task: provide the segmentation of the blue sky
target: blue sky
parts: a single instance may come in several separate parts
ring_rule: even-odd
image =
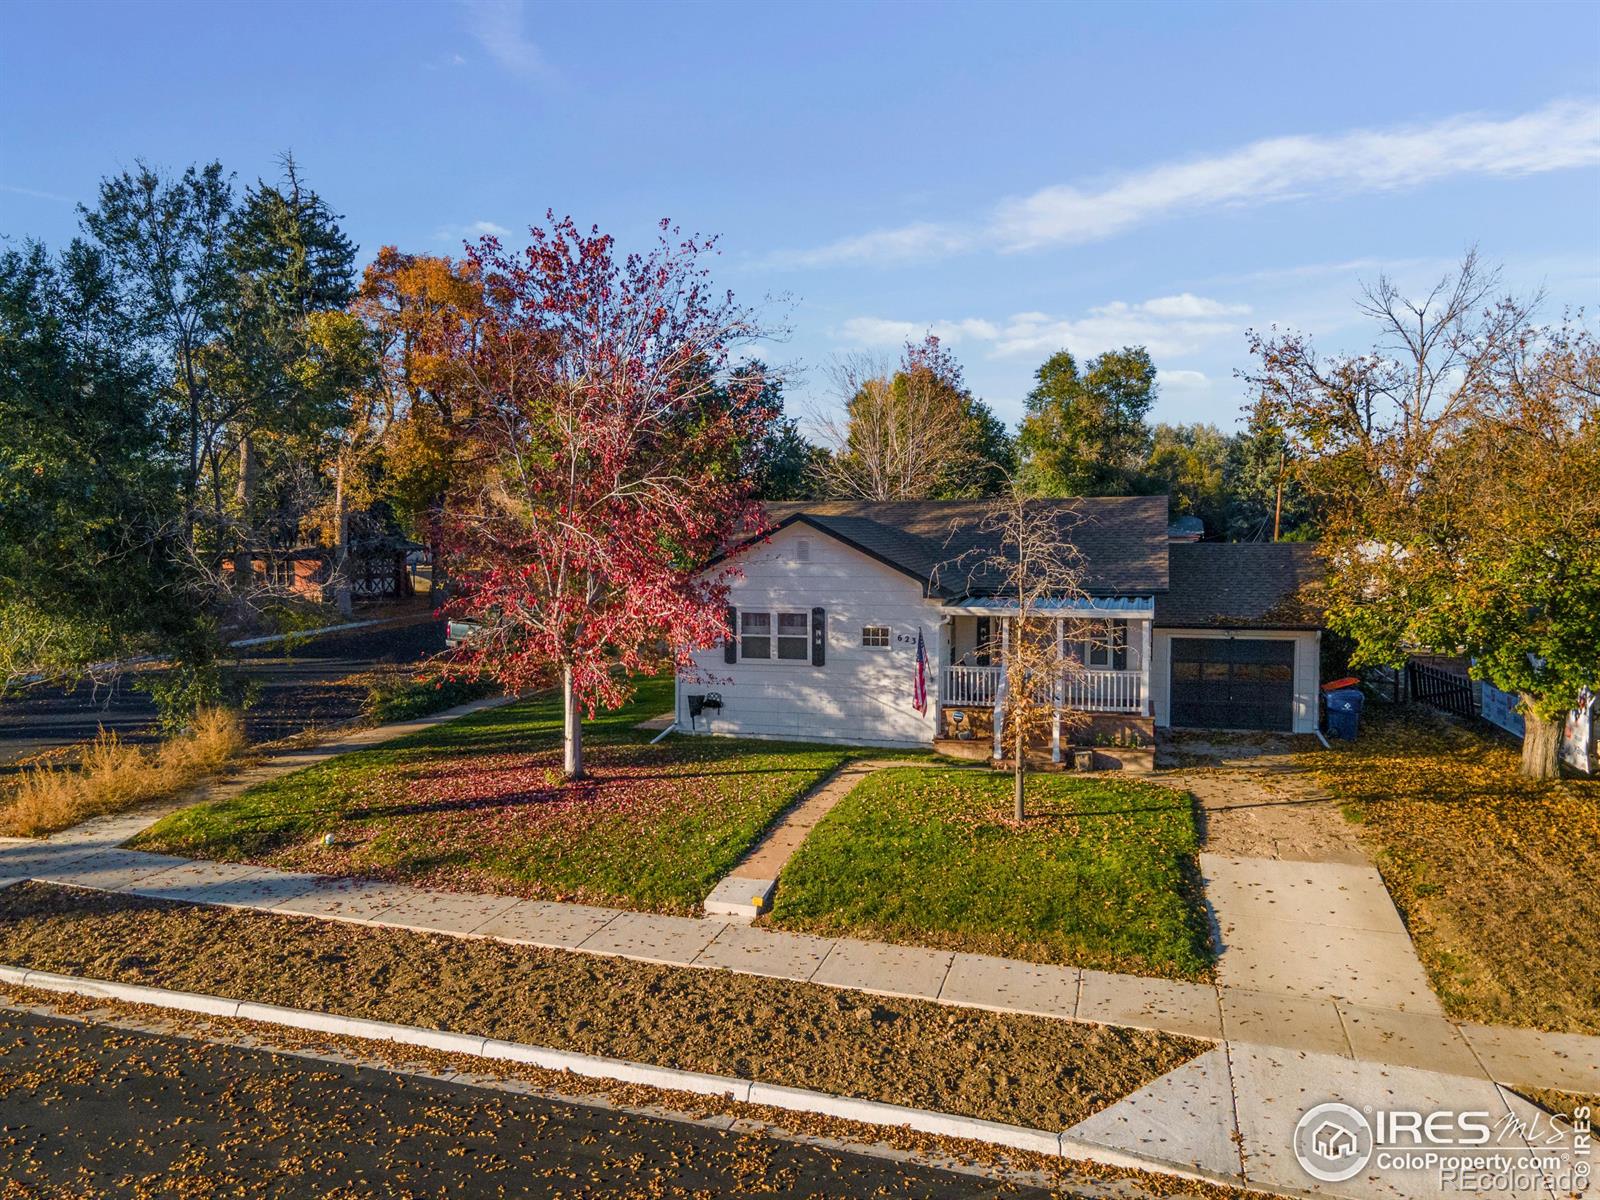
[[[1474,242],[1517,291],[1545,290],[1547,315],[1600,300],[1600,4],[893,5],[414,3],[13,3],[0,33],[0,233],[63,242],[101,175],[141,158],[172,169],[217,156],[244,181],[276,174],[275,156],[289,148],[368,255],[381,245],[453,253],[475,229],[520,230],[550,207],[639,244],[660,216],[723,238],[717,278],[790,332],[763,355],[793,368],[790,407],[801,414],[830,403],[827,364],[850,352],[887,353],[930,327],[949,339],[977,392],[1014,422],[1038,362],[1061,345],[1084,357],[1124,342],[1148,344],[1162,374],[1158,418],[1233,423],[1244,395],[1232,372],[1246,363],[1244,330],[1278,324],[1310,330],[1326,350],[1363,345],[1353,297],[1380,270],[1416,287],[1434,280]]]

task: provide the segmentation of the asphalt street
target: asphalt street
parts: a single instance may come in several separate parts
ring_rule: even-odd
[[[272,741],[312,726],[342,723],[359,716],[365,689],[340,682],[381,664],[415,662],[444,649],[444,622],[425,618],[415,622],[323,635],[286,651],[282,644],[242,648],[234,669],[240,676],[257,680],[261,691],[245,715],[247,734],[253,742]],[[0,764],[13,763],[48,750],[93,738],[102,727],[131,742],[154,741],[156,710],[149,697],[136,686],[147,673],[135,671],[122,676],[115,686],[38,687],[0,705]]]
[[[0,1010],[0,1196],[241,1197],[668,1197],[672,1196],[913,1197],[953,1198],[1046,1195],[970,1176],[786,1141],[762,1133],[737,1133],[389,1072]]]

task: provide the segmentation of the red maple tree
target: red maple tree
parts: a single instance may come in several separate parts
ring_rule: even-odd
[[[698,577],[695,572],[738,531],[759,528],[761,516],[751,497],[755,449],[777,414],[762,405],[759,379],[728,371],[730,350],[758,333],[750,313],[712,290],[705,261],[715,244],[682,236],[665,221],[654,249],[619,260],[611,237],[550,216],[522,252],[507,252],[490,236],[468,252],[484,301],[476,340],[451,347],[478,397],[463,435],[471,452],[459,457],[446,536],[460,589],[447,609],[482,621],[483,631],[461,649],[460,666],[489,673],[511,690],[561,682],[565,705],[565,775],[584,777],[581,713],[619,705],[632,693],[632,677],[658,668],[667,654],[686,666],[690,650],[709,647],[725,636],[726,573]]]

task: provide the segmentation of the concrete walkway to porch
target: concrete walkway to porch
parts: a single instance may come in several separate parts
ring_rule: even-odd
[[[922,762],[871,759],[847,762],[789,807],[725,878],[717,884],[702,904],[706,915],[749,922],[769,910],[781,871],[813,829],[832,808],[868,776],[888,767],[918,767],[930,765]]]

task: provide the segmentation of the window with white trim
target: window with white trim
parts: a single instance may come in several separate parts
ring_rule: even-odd
[[[761,661],[810,662],[811,615],[809,611],[780,612],[740,610],[740,628],[739,658],[743,661]]]
[[[862,626],[861,646],[868,648],[888,648],[890,644],[890,627],[878,625]]]
[[[1125,656],[1128,643],[1126,623],[1119,621],[1101,620],[1088,623],[1087,637],[1081,644],[1081,661],[1087,667],[1097,669],[1109,669],[1115,667],[1118,654]]]

